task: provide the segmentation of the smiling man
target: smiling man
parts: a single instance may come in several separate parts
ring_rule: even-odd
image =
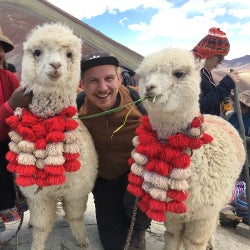
[[[128,177],[129,169],[128,160],[133,149],[132,140],[135,135],[135,129],[140,123],[140,119],[142,115],[135,105],[126,105],[134,102],[127,87],[123,86],[119,63],[117,59],[111,55],[106,53],[97,52],[86,56],[82,59],[81,66],[83,87],[86,95],[79,111],[79,115],[91,134],[97,150],[99,158],[99,174],[97,178],[93,192],[96,211],[96,216],[99,234],[103,246],[105,250],[120,250],[124,249],[131,220],[133,207],[135,203],[135,197],[127,192]],[[133,233],[129,249],[145,249],[145,230],[150,226],[150,221],[147,216],[138,209]],[[86,119],[90,114],[92,118]]]

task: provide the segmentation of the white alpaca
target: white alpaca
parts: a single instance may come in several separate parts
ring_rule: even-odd
[[[45,248],[46,240],[53,226],[56,215],[57,202],[61,201],[65,214],[65,218],[68,222],[74,236],[80,246],[88,246],[88,241],[84,224],[84,216],[88,195],[92,190],[97,173],[97,156],[92,139],[85,126],[78,120],[76,110],[76,92],[80,76],[81,42],[68,27],[61,24],[45,24],[41,26],[37,26],[31,33],[24,45],[24,54],[22,64],[21,86],[34,93],[28,110],[17,109],[14,116],[7,121],[12,128],[10,135],[10,151],[7,155],[9,162],[8,169],[17,174],[16,182],[27,199],[30,212],[30,223],[33,228],[32,250],[41,250]]]
[[[208,115],[200,116],[199,111],[200,75],[198,66],[191,52],[176,48],[168,48],[145,57],[137,71],[140,77],[139,84],[139,90],[140,96],[147,96],[144,105],[148,112],[148,120],[144,117],[144,126],[137,129],[137,136],[132,140],[135,148],[132,152],[131,172],[129,176],[130,183],[127,189],[140,198],[139,208],[146,212],[153,219],[165,222],[166,229],[164,250],[178,250],[183,243],[186,250],[204,250],[215,231],[219,212],[230,199],[234,184],[244,164],[245,152],[242,141],[237,131],[226,121],[219,117]]]

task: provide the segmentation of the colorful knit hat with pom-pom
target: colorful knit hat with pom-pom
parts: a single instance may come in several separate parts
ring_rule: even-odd
[[[194,47],[193,52],[195,56],[201,59],[204,59],[209,58],[213,56],[218,55],[226,56],[229,52],[230,48],[230,44],[225,32],[222,31],[218,28],[213,27],[209,29],[208,35],[207,35]]]

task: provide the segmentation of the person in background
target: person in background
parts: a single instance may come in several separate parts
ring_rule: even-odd
[[[250,90],[246,90],[239,93],[238,97],[240,102],[240,106],[242,117],[244,127],[245,131],[245,136],[250,136]],[[237,113],[236,109],[234,106],[234,110],[231,112],[226,113],[226,117],[229,122],[239,131],[241,131],[240,130]]]
[[[27,104],[27,97],[23,98],[24,94],[20,89],[16,90],[20,85],[16,75],[7,69],[7,64],[5,58],[5,54],[14,49],[13,43],[7,37],[3,35],[1,28],[0,29],[0,200],[0,231],[5,231],[5,223],[20,219],[19,212],[16,206],[16,189],[15,189],[13,176],[7,169],[7,160],[4,158],[8,150],[8,145],[9,141],[8,134],[8,127],[5,122],[6,118],[13,114],[13,110],[18,106],[22,107]],[[23,206],[22,209],[26,209]]]
[[[124,249],[131,221],[133,208],[135,203],[135,197],[127,191],[129,167],[128,160],[131,156],[131,152],[133,148],[132,140],[135,135],[135,130],[139,124],[142,115],[135,105],[129,106],[125,104],[133,102],[128,89],[122,85],[122,79],[118,59],[107,53],[97,52],[83,57],[81,67],[83,75],[83,85],[86,96],[82,105],[79,111],[79,117],[88,129],[94,141],[99,158],[99,171],[93,191],[98,229],[101,242],[105,250],[120,250]],[[131,241],[129,249],[146,249],[145,242],[145,231],[150,225],[150,219],[138,209]],[[107,112],[100,116],[84,120],[84,116],[86,116],[98,114],[102,112]]]
[[[239,222],[238,218],[240,218],[244,223],[248,224],[248,208],[246,190],[246,181],[244,177],[244,169],[243,169],[235,185],[232,193],[232,197],[230,203],[223,210],[220,214],[220,221],[221,225],[231,225],[235,226],[235,221]],[[250,137],[250,90],[245,90],[238,95],[242,117],[245,133],[247,145],[247,150],[248,162],[250,162],[250,145],[249,141]],[[237,130],[240,134],[240,129],[237,112],[235,105],[234,106],[234,110],[227,112],[225,116],[229,123],[231,123]]]
[[[200,84],[201,90],[199,102],[200,104],[200,110],[202,114],[210,114],[220,116],[222,115],[221,106],[224,99],[230,95],[231,91],[239,81],[239,76],[237,71],[233,71],[228,74],[217,84],[215,82],[212,75],[212,70],[216,68],[224,59],[224,57],[228,55],[230,48],[230,44],[227,37],[226,38],[226,33],[217,28],[214,27],[209,29],[208,35],[205,36],[192,50],[196,58],[200,60],[204,60],[204,65],[201,71],[201,82]]]

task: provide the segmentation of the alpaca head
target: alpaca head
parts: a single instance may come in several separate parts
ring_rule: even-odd
[[[137,71],[140,77],[139,84],[139,92],[141,97],[147,97],[144,104],[149,114],[156,113],[176,113],[180,114],[189,109],[199,110],[199,104],[198,102],[200,90],[200,64],[196,62],[192,52],[183,49],[175,48],[167,48],[154,53],[146,57],[142,62]]]
[[[59,88],[62,92],[63,89],[68,90],[76,90],[79,82],[80,74],[81,43],[81,40],[73,34],[72,30],[66,26],[58,23],[50,24],[47,23],[42,26],[38,26],[32,30],[26,41],[23,45],[24,51],[22,66],[22,80],[21,85],[29,90],[33,90],[33,92],[46,91],[48,88],[50,92],[54,88],[55,90]]]

